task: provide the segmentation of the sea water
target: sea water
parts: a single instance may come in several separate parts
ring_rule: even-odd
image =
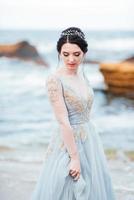
[[[15,59],[10,59],[3,57],[0,58],[0,152],[0,160],[4,160],[8,159],[24,162],[39,162],[43,159],[45,150],[56,125],[54,117],[52,113],[51,107],[46,95],[45,82],[47,76],[58,67],[58,61],[56,49],[56,43],[60,33],[60,31],[48,30],[39,31],[35,30],[30,31],[26,30],[20,31],[6,30],[4,31],[0,31],[0,44],[10,44],[25,40],[36,47],[43,58],[50,64],[49,69],[31,62],[26,62]],[[93,119],[97,125],[105,149],[111,149],[134,150],[134,125],[133,121],[134,117],[134,100],[124,97],[118,97],[111,94],[107,94],[103,91],[104,85],[104,80],[102,75],[99,70],[99,65],[87,64],[82,67],[84,67],[84,71],[90,82],[95,92],[95,97],[92,109],[92,115]],[[87,56],[88,59],[102,62],[107,61],[109,62],[114,61],[118,62],[128,57],[133,55],[134,49],[134,32],[130,31],[86,31],[86,36],[89,46]]]

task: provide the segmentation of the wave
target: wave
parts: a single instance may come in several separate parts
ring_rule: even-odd
[[[131,50],[129,51],[134,51],[134,38],[110,38],[112,39],[98,40],[93,40],[89,41],[89,48],[95,50],[114,51],[126,51]]]
[[[47,54],[53,52],[55,49],[56,51],[56,46],[55,42],[47,42],[43,44],[39,42],[40,43],[36,44],[38,50],[41,54],[45,54],[43,53]]]

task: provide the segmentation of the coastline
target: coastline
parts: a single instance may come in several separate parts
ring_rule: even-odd
[[[47,99],[45,95],[44,84],[47,76],[53,69],[57,67],[57,56],[55,53],[55,42],[57,33],[51,30],[45,31],[25,30],[21,31],[15,30],[3,30],[0,38],[1,42],[14,43],[15,41],[22,40],[27,34],[27,40],[36,46],[43,59],[49,62],[50,66],[48,70],[33,63],[20,61],[17,58],[11,59],[2,56],[0,65],[1,71],[0,78],[2,83],[0,92],[2,113],[0,117],[0,176],[0,200],[30,200],[33,191],[40,173],[43,163],[45,149],[48,143],[49,137],[53,131],[51,128],[55,130],[52,121]],[[95,102],[92,110],[99,128],[101,137],[105,147],[110,148],[105,150],[112,177],[117,200],[134,200],[134,158],[133,137],[134,127],[133,122],[134,114],[133,110],[134,106],[134,102],[130,99],[125,97],[120,97],[106,92],[103,77],[99,70],[99,62],[119,62],[133,55],[134,48],[132,46],[134,43],[134,32],[130,31],[126,32],[110,31],[104,31],[100,32],[96,31],[90,31],[86,33],[89,35],[90,52],[87,54],[94,63],[85,64],[84,69],[95,92]]]
[[[43,160],[38,162],[32,161],[20,161],[8,159],[2,160],[0,160],[0,196],[2,200],[29,200],[31,196],[37,181],[40,172],[43,165]],[[121,152],[116,152],[113,150],[105,150],[108,162],[108,166],[109,166],[112,179],[117,200],[119,199],[122,200],[132,200],[134,197],[134,182],[133,178],[134,170],[134,161],[131,156],[131,159],[127,156],[122,156],[126,154],[121,154]]]

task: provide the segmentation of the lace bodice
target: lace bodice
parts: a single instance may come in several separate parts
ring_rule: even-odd
[[[86,123],[84,122],[88,122],[90,118],[90,112],[92,105],[94,97],[94,93],[92,88],[91,87],[87,81],[87,94],[86,98],[81,94],[77,94],[76,91],[69,80],[62,77],[56,77],[52,75],[52,76],[48,77],[48,78],[46,82],[47,93],[52,105],[56,118],[59,123],[59,131],[56,131],[52,138],[52,140],[49,146],[47,153],[48,156],[48,154],[53,152],[53,149],[57,142],[60,149],[64,149],[66,145],[68,152],[72,153],[72,152],[76,151],[76,146],[75,141],[79,141],[80,140],[84,142],[88,137],[86,129],[85,131]]]
[[[68,113],[69,120],[71,125],[81,123],[88,121],[90,118],[90,113],[94,98],[94,92],[92,88],[86,79],[86,82],[88,90],[87,98],[85,98],[84,99],[83,94],[77,94],[73,87],[71,87],[71,81],[70,83],[69,79],[65,79],[64,77],[57,77],[55,78],[57,79],[53,78],[48,79],[47,85],[48,87],[49,96],[52,102],[57,100],[58,98],[58,94],[57,89],[59,86],[60,83],[62,87],[62,92],[64,100]]]
[[[71,124],[75,124],[84,122],[89,120],[90,116],[90,113],[94,98],[94,93],[92,87],[87,83],[88,92],[86,100],[83,96],[83,94],[77,95],[74,89],[75,88],[72,88],[64,78],[60,78],[61,83],[62,85],[63,91],[63,95],[64,99],[68,112],[69,120]]]

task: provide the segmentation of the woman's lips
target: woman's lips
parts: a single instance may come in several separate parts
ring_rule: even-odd
[[[77,64],[73,63],[68,63],[69,66],[75,66]]]

